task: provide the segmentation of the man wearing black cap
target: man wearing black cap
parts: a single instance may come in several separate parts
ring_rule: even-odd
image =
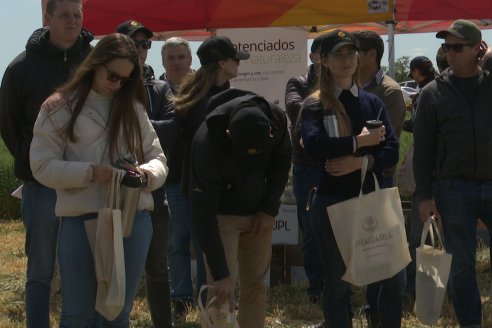
[[[488,228],[492,228],[492,171],[489,166],[492,161],[492,110],[492,77],[489,71],[480,69],[479,60],[483,53],[481,46],[481,32],[474,23],[464,20],[456,20],[447,30],[438,32],[435,37],[445,40],[441,46],[447,57],[449,68],[422,90],[419,100],[414,127],[414,170],[416,186],[415,195],[420,201],[419,212],[423,221],[433,214],[442,222],[446,250],[453,255],[450,277],[450,288],[455,312],[461,327],[481,327],[482,314],[480,292],[478,288],[475,268],[477,221],[479,216]]]
[[[408,132],[413,132],[413,124],[414,116],[416,112],[418,101],[420,93],[424,86],[431,82],[436,77],[436,72],[430,59],[424,56],[417,56],[411,60],[410,65],[410,71],[408,77],[413,78],[419,87],[419,92],[413,97],[412,101],[413,113],[412,118],[404,122],[403,129]]]
[[[152,192],[154,203],[154,209],[151,213],[153,232],[151,243],[147,257],[145,269],[145,280],[148,304],[154,327],[165,328],[172,327],[172,322],[169,279],[167,255],[168,231],[170,216],[168,207],[165,201],[166,196],[164,186]],[[153,35],[152,31],[135,20],[128,20],[118,26],[117,32],[128,36],[134,40],[139,55],[140,63],[143,67],[143,75],[147,98],[147,114],[157,134],[162,147],[166,153],[177,141],[177,130],[173,104],[171,100],[172,96],[171,89],[167,83],[155,79],[152,68],[144,63],[151,45],[150,39]]]
[[[280,204],[279,200],[286,185],[291,159],[291,148],[285,115],[281,109],[253,93],[236,89],[229,89],[211,98],[208,106],[212,110],[195,135],[192,146],[191,189],[190,197],[194,222],[199,240],[206,259],[209,285],[213,283],[214,288],[207,297],[217,296],[219,303],[228,302],[230,311],[234,310],[235,302],[233,294],[238,276],[240,288],[239,315],[239,327],[263,328],[265,324],[267,297],[264,281],[270,265],[272,229]]]
[[[312,229],[309,214],[311,213],[305,209],[307,202],[309,193],[319,180],[321,173],[321,166],[318,160],[309,156],[304,150],[300,143],[300,124],[297,124],[303,101],[312,93],[316,91],[321,67],[320,48],[324,36],[322,35],[313,40],[309,57],[312,63],[309,67],[308,72],[302,75],[290,78],[287,83],[285,97],[285,106],[290,122],[293,156],[292,160],[293,164],[293,181],[294,193],[296,198],[298,223],[302,233],[304,268],[309,281],[309,286],[307,290],[310,302],[316,303],[322,300],[323,281],[323,270],[318,247],[314,233]]]

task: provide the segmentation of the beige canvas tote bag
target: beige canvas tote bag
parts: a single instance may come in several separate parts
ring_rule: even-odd
[[[327,207],[327,211],[337,244],[346,267],[346,271],[342,279],[356,286],[361,286],[389,278],[393,276],[406,267],[411,260],[404,225],[404,218],[398,188],[390,188],[380,189],[376,176],[373,174],[375,185],[375,190],[367,194],[362,194],[362,187],[367,171],[367,158],[364,158],[361,174],[361,188],[359,196]]]
[[[85,222],[85,225],[94,259],[96,277],[98,283],[96,301],[96,310],[108,320],[113,320],[117,318],[124,306],[126,283],[122,228],[120,204],[120,183],[125,171],[116,169],[113,172],[111,183],[108,189],[108,195],[106,207],[99,210],[97,220],[90,220]]]
[[[430,217],[425,223],[423,229],[420,246],[416,250],[416,298],[414,311],[418,319],[425,325],[436,325],[440,316],[445,295],[451,267],[452,259],[452,255],[446,252],[442,242],[442,237],[434,218]],[[435,248],[434,235],[432,228],[433,226],[440,241],[442,249]],[[428,234],[430,235],[431,245],[424,245]]]

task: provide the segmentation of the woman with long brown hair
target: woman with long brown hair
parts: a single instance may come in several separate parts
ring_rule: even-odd
[[[183,162],[182,189],[185,195],[188,195],[191,148],[191,143],[195,134],[199,127],[204,122],[206,115],[213,109],[207,108],[208,100],[214,95],[230,88],[229,81],[237,76],[240,60],[244,60],[249,58],[249,53],[236,50],[230,39],[224,36],[217,36],[206,39],[196,51],[202,66],[187,80],[183,84],[180,88],[175,100],[176,114],[181,120],[183,127],[183,137],[185,144],[185,152]]]
[[[144,105],[145,97],[138,54],[133,41],[122,34],[112,34],[102,38],[76,71],[72,79],[58,90],[63,100],[62,105],[52,110],[42,108],[36,121],[30,153],[31,168],[36,179],[45,185],[57,190],[57,199],[55,212],[61,219],[57,252],[61,275],[62,305],[60,327],[89,327],[94,318],[97,286],[93,257],[86,230],[86,224],[97,218],[99,209],[106,207],[106,197],[113,172],[123,158],[133,158],[137,161],[132,165],[123,165],[123,169],[132,169],[140,174],[142,187],[133,224],[131,235],[123,240],[125,267],[125,299],[122,311],[110,324],[114,327],[128,327],[131,309],[143,271],[152,233],[151,219],[148,211],[153,209],[153,200],[150,192],[163,185],[167,172],[166,161],[155,132],[147,117]],[[109,324],[109,320],[103,319],[103,325]]]

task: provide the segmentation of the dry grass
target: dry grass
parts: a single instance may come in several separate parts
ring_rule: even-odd
[[[24,231],[22,223],[18,221],[0,221],[0,328],[16,328],[25,326],[24,301],[24,288],[25,278],[24,273],[26,262],[23,246],[24,240]],[[298,286],[278,286],[269,290],[269,303],[266,328],[304,328],[311,324],[322,321],[322,312],[319,307],[308,303],[308,300],[303,288]],[[492,327],[492,310],[489,301],[490,277],[490,267],[488,253],[488,248],[482,247],[477,256],[478,260],[477,268],[482,295],[484,327]],[[150,328],[152,325],[146,303],[144,289],[141,288],[136,299],[131,316],[131,327]],[[356,289],[353,300],[355,313],[354,326],[359,328],[368,327],[361,313],[364,302],[363,289]],[[451,304],[446,301],[444,305],[442,317],[437,327],[458,327]],[[192,310],[187,317],[176,322],[176,328],[199,328],[197,310]],[[406,310],[402,324],[402,328],[411,328],[422,327],[411,312],[412,305],[406,303]],[[53,327],[57,326],[59,318],[59,299],[55,298],[52,308]]]

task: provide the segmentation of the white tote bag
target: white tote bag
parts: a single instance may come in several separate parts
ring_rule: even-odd
[[[442,239],[437,225],[435,219],[431,217],[425,222],[422,234],[420,247],[416,249],[416,298],[414,311],[418,319],[425,325],[436,325],[440,316],[451,266],[452,259],[452,255],[446,252],[444,246],[440,249],[434,248],[434,235],[432,231],[433,226],[442,245]],[[425,241],[429,232],[432,246],[425,245]]]
[[[367,161],[365,157],[361,174],[361,190],[359,196],[327,207],[327,211],[337,244],[346,267],[346,271],[342,279],[356,286],[362,286],[392,277],[406,267],[411,260],[404,225],[404,218],[398,188],[390,188],[380,189],[376,176],[373,174],[375,185],[375,191],[367,194],[361,192],[367,169]]]
[[[107,319],[112,320],[116,319],[121,312],[124,306],[126,289],[126,278],[121,216],[121,210],[119,209],[120,189],[120,183],[125,171],[113,169],[111,184],[108,190],[108,195],[106,207],[99,210],[97,220],[89,220],[85,221],[85,226],[94,259],[95,271],[97,280],[96,311]]]
[[[216,304],[218,299],[214,296],[204,305],[202,301],[202,293],[207,289],[213,289],[213,286],[209,285],[202,285],[199,292],[198,299],[199,306],[200,312],[200,323],[202,328],[239,328],[235,313],[229,313],[229,303],[227,302],[220,305]]]

